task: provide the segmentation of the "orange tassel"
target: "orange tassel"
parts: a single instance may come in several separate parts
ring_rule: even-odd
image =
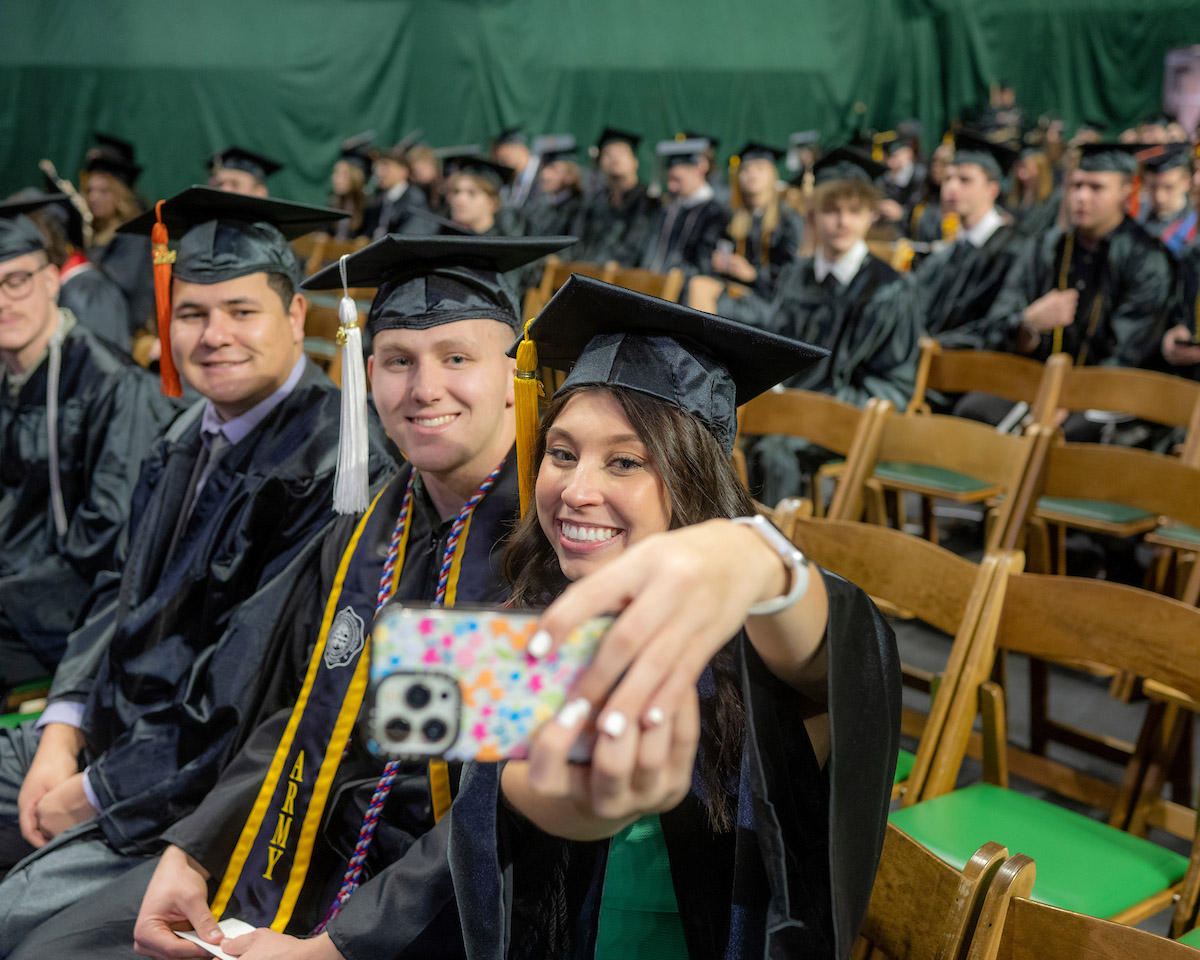
[[[165,201],[159,200],[155,208],[157,221],[152,228],[152,255],[158,335],[161,347],[160,366],[161,387],[163,395],[177,398],[182,397],[181,381],[174,362],[170,341],[171,291],[172,265],[176,259],[176,254],[168,248],[169,237],[166,225],[162,220],[161,207]]]

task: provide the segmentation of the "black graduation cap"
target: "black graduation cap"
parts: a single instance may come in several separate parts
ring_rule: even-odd
[[[814,164],[814,181],[816,185],[835,180],[857,180],[872,184],[887,170],[886,166],[877,162],[866,152],[849,146],[842,146],[830,151]]]
[[[669,169],[674,166],[682,164],[698,166],[711,144],[705,139],[670,140],[660,141],[656,147],[656,152],[664,166]]]
[[[576,152],[576,138],[571,134],[542,135],[534,139],[531,151],[541,157],[542,164],[547,164],[559,161],[574,159]]]
[[[202,186],[193,186],[162,203],[162,219],[177,247],[173,276],[189,282],[212,284],[260,272],[282,274],[297,280],[298,265],[289,240],[329,225],[347,216],[346,212],[313,205],[225,192]],[[151,210],[120,227],[118,232],[150,236],[156,220],[156,213]]]
[[[373,159],[384,158],[403,164],[407,164],[408,151],[419,142],[424,133],[422,129],[416,128],[404,136],[395,144],[389,148],[372,150],[370,154]]]
[[[872,138],[873,147],[881,150],[885,156],[889,156],[903,147],[912,147],[913,143],[895,130],[877,132]]]
[[[750,326],[586,277],[573,274],[529,327],[529,336],[537,345],[538,363],[569,372],[563,388],[592,384],[624,387],[662,399],[698,417],[708,427],[726,452],[731,454],[737,430],[736,407],[800,371],[811,362],[827,355],[823,349]],[[509,354],[516,356],[516,344]]]
[[[470,154],[453,154],[443,157],[443,170],[446,177],[459,173],[466,173],[484,178],[499,188],[512,182],[516,172],[510,167],[496,162],[486,157]]]
[[[1188,168],[1191,162],[1192,150],[1191,144],[1186,142],[1164,143],[1158,148],[1159,152],[1145,157],[1143,164],[1145,172],[1155,174],[1178,168]],[[1146,148],[1151,150],[1156,148]]]
[[[25,255],[45,250],[45,239],[38,227],[27,215],[47,206],[67,199],[64,193],[44,194],[25,199],[11,200],[0,204],[0,263]]]
[[[576,243],[574,236],[518,237],[388,234],[345,258],[346,286],[378,286],[368,317],[368,327],[372,334],[389,329],[425,329],[465,319],[494,319],[519,331],[521,313],[516,293],[503,274]],[[341,263],[334,263],[302,281],[303,289],[343,289]]]
[[[957,133],[954,138],[954,151],[953,165],[974,164],[981,166],[991,179],[999,181],[1007,174],[1018,158],[1018,152],[1003,144],[991,141],[973,132],[963,130]]]
[[[268,177],[282,169],[283,164],[265,156],[237,145],[232,145],[212,155],[210,165],[214,168],[218,167],[239,170],[249,173],[263,183]]]
[[[130,142],[101,132],[93,133],[95,144],[87,153],[84,168],[86,172],[102,172],[114,176],[129,187],[133,186],[143,169],[135,160],[135,148]]]
[[[609,142],[626,142],[635,153],[642,140],[641,135],[617,128],[608,126],[600,133],[597,143],[597,149],[603,149]]]
[[[375,130],[369,130],[346,139],[341,143],[339,159],[351,164],[361,170],[366,177],[370,174],[372,167],[372,145],[375,135]]]
[[[1146,149],[1145,145],[1134,143],[1104,142],[1084,143],[1079,146],[1080,153],[1079,170],[1086,172],[1116,172],[1132,175],[1137,172],[1138,164],[1137,154]]]
[[[522,125],[514,125],[503,128],[493,139],[492,146],[498,146],[511,143],[518,143],[524,145],[528,145],[528,138]]]
[[[742,163],[758,159],[764,159],[776,163],[783,159],[785,151],[781,149],[755,141],[748,141],[737,153]]]

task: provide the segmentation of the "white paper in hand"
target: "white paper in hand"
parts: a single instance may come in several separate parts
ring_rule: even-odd
[[[235,938],[254,931],[255,927],[237,918],[227,918],[217,924],[226,938]],[[236,960],[215,945],[202,940],[198,934],[190,931],[174,931],[177,936],[196,944],[221,960]]]

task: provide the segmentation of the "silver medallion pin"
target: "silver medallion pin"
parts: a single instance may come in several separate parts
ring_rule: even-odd
[[[337,614],[328,632],[323,660],[327,668],[332,669],[348,665],[354,661],[365,645],[365,629],[364,620],[348,605]]]

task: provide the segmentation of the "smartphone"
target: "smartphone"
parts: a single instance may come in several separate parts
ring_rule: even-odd
[[[390,604],[377,615],[371,634],[371,708],[368,715],[368,749],[382,756],[490,761],[525,758],[533,732],[556,714],[581,671],[587,666],[613,617],[591,619],[569,635],[554,654],[538,661],[526,653],[529,640],[537,630],[538,612],[464,606],[452,608]],[[595,730],[589,723],[571,753],[571,759],[583,763],[590,757]]]

